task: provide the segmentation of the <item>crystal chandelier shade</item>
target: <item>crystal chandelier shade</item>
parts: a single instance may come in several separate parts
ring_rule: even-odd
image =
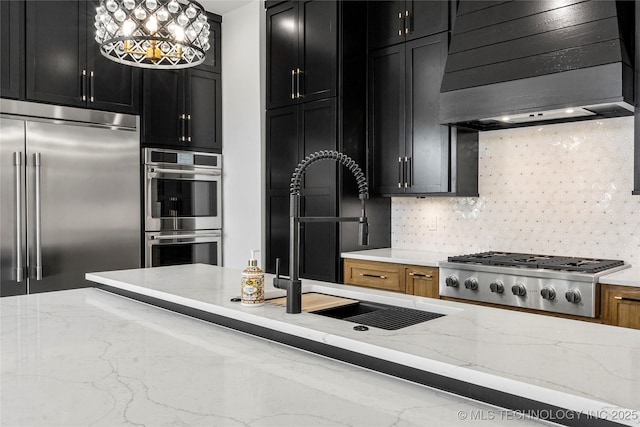
[[[168,69],[186,68],[198,65],[204,61],[205,53],[210,47],[209,40],[210,28],[204,8],[196,2],[187,0],[102,0],[96,10],[95,23],[96,32],[95,39],[100,46],[101,54],[114,61],[128,65],[145,68]]]

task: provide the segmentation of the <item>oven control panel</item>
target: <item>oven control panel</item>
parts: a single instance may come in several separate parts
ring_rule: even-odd
[[[570,280],[572,279],[538,277],[502,271],[493,272],[489,271],[478,271],[440,266],[440,275],[439,292],[441,296],[512,306],[586,317],[596,317],[598,314],[595,302],[596,286],[592,281]]]

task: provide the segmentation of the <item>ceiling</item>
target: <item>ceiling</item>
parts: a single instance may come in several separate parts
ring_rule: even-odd
[[[198,2],[208,11],[221,15],[225,14],[241,7],[253,1],[261,1],[259,0],[199,0]]]

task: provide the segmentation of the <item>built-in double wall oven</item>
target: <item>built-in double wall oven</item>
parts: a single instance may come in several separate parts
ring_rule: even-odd
[[[222,265],[222,158],[220,154],[162,149],[144,148],[144,185],[145,267],[198,263],[205,263],[215,265]]]

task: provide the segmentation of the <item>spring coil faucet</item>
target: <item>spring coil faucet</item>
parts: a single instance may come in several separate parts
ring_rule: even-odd
[[[280,260],[276,258],[276,276],[273,281],[274,287],[286,290],[287,297],[286,306],[286,312],[292,314],[301,313],[301,282],[299,278],[299,255],[300,249],[299,228],[301,223],[306,222],[359,222],[358,239],[360,245],[368,246],[368,224],[366,215],[365,202],[368,197],[368,186],[365,175],[356,162],[348,156],[334,150],[322,150],[309,155],[296,166],[292,175],[290,186],[290,243],[289,247],[290,261],[290,274],[288,279],[281,278],[279,272]],[[345,166],[356,178],[361,206],[361,217],[300,217],[300,210],[301,186],[302,177],[309,165],[321,160],[333,160]]]

